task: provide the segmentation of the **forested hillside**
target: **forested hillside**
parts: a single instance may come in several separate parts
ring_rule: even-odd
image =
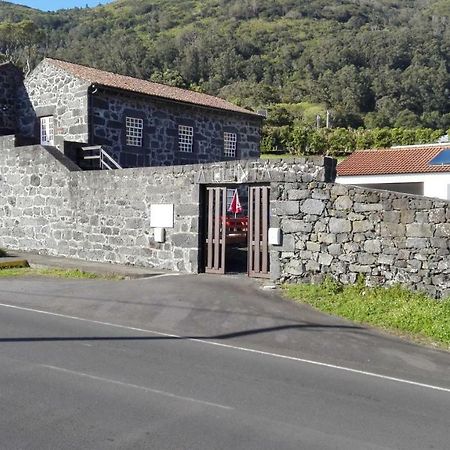
[[[320,113],[327,108],[331,110],[334,126],[375,127],[387,126],[426,127],[448,129],[450,125],[450,2],[446,0],[118,0],[105,6],[45,13],[0,1],[0,52],[14,58],[25,67],[27,59],[33,67],[44,55],[56,57],[117,72],[200,90],[221,96],[253,109],[268,108],[274,111],[272,122],[280,124],[311,120],[311,108]]]

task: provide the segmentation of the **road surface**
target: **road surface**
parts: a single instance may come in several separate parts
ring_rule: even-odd
[[[123,281],[29,279],[0,280],[0,449],[208,449],[356,449],[448,449],[450,445],[450,354],[416,346],[281,300],[274,294],[261,291],[255,281],[236,278],[182,276]]]

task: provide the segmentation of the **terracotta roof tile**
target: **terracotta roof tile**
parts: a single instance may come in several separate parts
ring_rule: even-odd
[[[46,58],[45,61],[58,67],[78,78],[103,86],[127,91],[194,105],[239,113],[261,118],[263,117],[256,113],[235,105],[220,98],[209,95],[175,87],[126,76],[59,60]]]
[[[450,165],[434,165],[430,166],[429,162],[445,148],[450,148],[450,144],[438,144],[431,146],[421,146],[395,147],[387,149],[377,149],[357,151],[352,154],[345,160],[338,164],[337,171],[338,176],[374,175],[395,174],[420,173],[450,172]]]

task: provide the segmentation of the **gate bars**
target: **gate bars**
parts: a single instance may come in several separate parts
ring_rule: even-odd
[[[249,207],[248,238],[248,275],[251,277],[260,277],[269,278],[269,254],[268,239],[269,217],[269,199],[270,187],[266,186],[249,186]]]
[[[268,278],[270,271],[268,237],[270,206],[269,208],[270,186],[249,186],[247,243],[248,242],[248,267],[247,272],[249,277],[261,277]],[[206,187],[206,205],[207,209],[206,238],[206,250],[205,273],[223,274],[226,272],[226,256],[227,234],[226,225],[227,203],[227,187]]]
[[[227,199],[226,194],[226,187],[206,187],[207,198],[207,224],[206,245],[207,249],[206,254],[206,262],[205,273],[225,274],[226,231],[226,203]]]

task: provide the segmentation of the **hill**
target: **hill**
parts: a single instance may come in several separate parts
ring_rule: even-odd
[[[35,65],[44,54],[116,72],[209,92],[255,109],[283,103],[284,120],[303,119],[289,105],[309,102],[332,110],[335,125],[406,126],[450,127],[450,7],[447,0],[118,0],[110,4],[93,8],[79,8],[46,13],[0,1],[0,20],[4,23],[31,20],[40,33],[27,43],[23,40],[13,48],[18,60],[25,64],[25,54]],[[7,39],[0,27],[0,52],[6,53]]]

